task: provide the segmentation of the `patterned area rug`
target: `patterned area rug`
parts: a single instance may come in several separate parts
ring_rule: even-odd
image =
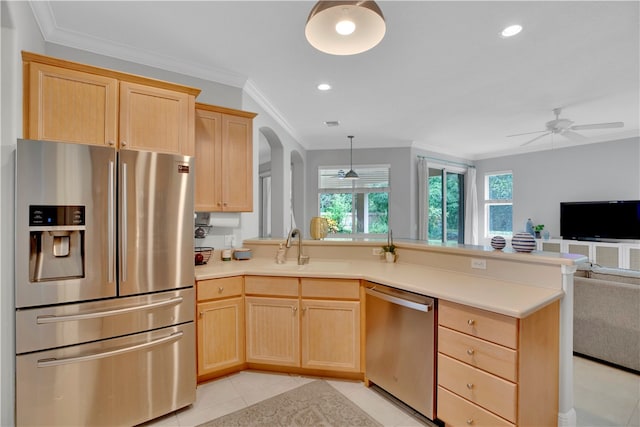
[[[351,401],[323,380],[317,380],[232,413],[202,424],[197,427],[210,427],[219,426],[223,427],[240,426],[360,426],[380,427],[383,425],[376,421]]]

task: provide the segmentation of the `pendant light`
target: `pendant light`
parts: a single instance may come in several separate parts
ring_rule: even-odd
[[[350,140],[350,170],[345,174],[344,179],[348,179],[353,180],[359,179],[358,175],[353,169],[352,159],[353,149],[352,145],[354,136],[347,136]]]
[[[384,37],[386,30],[384,17],[378,5],[373,1],[318,1],[310,13],[305,28],[305,36],[311,45],[322,52],[335,55],[353,55],[369,50],[378,44]]]

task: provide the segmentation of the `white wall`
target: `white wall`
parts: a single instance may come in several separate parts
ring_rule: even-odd
[[[640,138],[630,138],[621,140],[556,149],[552,150],[476,161],[480,232],[481,243],[485,232],[483,203],[484,197],[484,175],[490,172],[511,170],[513,174],[513,222],[514,231],[523,231],[528,217],[536,224],[545,224],[545,229],[550,231],[551,236],[559,236],[559,203],[565,201],[614,200],[640,200]]]
[[[2,1],[0,5],[1,31],[1,73],[0,92],[1,96],[0,133],[0,243],[0,307],[0,398],[0,425],[7,426],[14,425],[15,348],[14,278],[14,161],[16,141],[22,134],[22,64],[19,51],[26,50],[40,53],[44,52],[44,43],[27,2],[8,2]]]

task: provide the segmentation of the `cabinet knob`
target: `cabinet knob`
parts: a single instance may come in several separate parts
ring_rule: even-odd
[[[123,147],[126,147],[127,145],[127,143],[124,139],[121,143],[122,148]]]
[[[306,313],[307,307],[306,306],[302,308],[302,312],[305,313]]]
[[[201,310],[199,313],[199,317],[202,318],[203,317],[203,313]]]
[[[297,306],[293,306],[292,309],[294,313],[296,313],[298,309],[298,308]]]
[[[466,424],[471,425],[473,424],[474,420],[470,418],[471,419],[467,419],[466,422]]]
[[[115,144],[115,142],[113,140],[109,140],[107,143],[109,144],[107,145],[114,146]]]
[[[473,356],[475,352],[476,351],[472,348],[468,349],[467,349],[466,353],[470,356]]]
[[[468,325],[471,326],[475,325],[475,320],[471,319],[470,318],[467,322]]]
[[[223,202],[223,206],[226,206],[224,207],[228,206],[227,202]]]
[[[224,287],[219,287],[219,293],[222,293],[224,291]]]
[[[468,383],[467,382],[466,387],[470,390],[474,388],[474,384],[472,383]]]

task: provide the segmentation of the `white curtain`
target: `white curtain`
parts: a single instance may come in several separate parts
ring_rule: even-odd
[[[478,204],[477,197],[476,172],[475,167],[468,167],[465,176],[465,235],[464,240],[465,244],[477,245],[479,241],[478,234]]]
[[[423,240],[428,240],[428,168],[427,159],[419,156],[418,161],[418,235],[418,239]]]

